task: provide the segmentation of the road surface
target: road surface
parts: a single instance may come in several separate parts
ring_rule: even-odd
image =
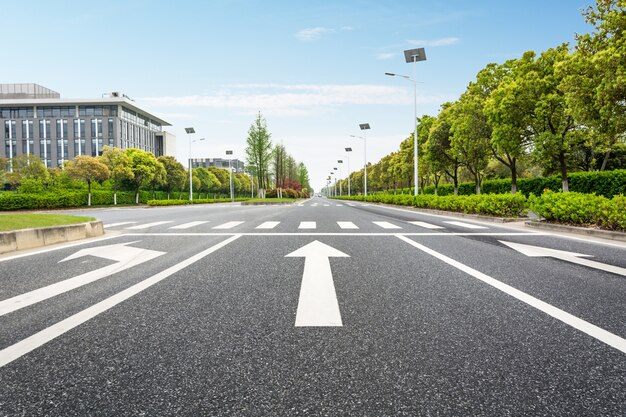
[[[84,213],[103,220],[107,233],[104,238],[0,257],[0,415],[286,415],[327,416],[500,415],[626,415],[626,246],[619,243],[601,243],[488,223],[364,204],[316,198],[289,206],[206,205],[183,207],[94,209]]]

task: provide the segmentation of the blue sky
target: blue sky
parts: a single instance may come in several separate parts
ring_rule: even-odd
[[[265,118],[274,142],[284,144],[288,152],[308,166],[312,185],[319,190],[347,146],[354,148],[349,160],[352,170],[363,164],[362,141],[348,137],[361,134],[357,124],[367,122],[372,126],[367,135],[367,159],[372,163],[398,148],[400,142],[412,132],[413,108],[412,84],[383,74],[389,72],[412,75],[412,65],[404,63],[403,50],[424,46],[428,60],[418,63],[418,114],[436,115],[441,103],[456,99],[484,65],[517,57],[527,50],[541,51],[574,39],[574,34],[592,31],[579,12],[593,0],[372,1],[368,0],[332,1],[219,0],[199,1],[44,1],[12,2],[0,0],[3,16],[0,32],[3,46],[0,74],[1,83],[34,82],[60,92],[63,98],[96,98],[106,92],[121,91],[142,106],[173,124],[168,130],[177,135],[177,158],[185,164],[189,154],[184,127],[193,126],[201,140],[194,144],[193,157],[223,157],[227,149],[233,149],[236,157],[243,159],[248,128],[259,110]]]

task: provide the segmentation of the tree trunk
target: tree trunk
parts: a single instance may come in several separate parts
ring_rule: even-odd
[[[611,152],[609,149],[605,154],[603,160],[600,170],[600,171],[604,171],[608,162]]]
[[[91,183],[92,182],[88,181],[88,207],[92,206],[91,205]]]
[[[138,206],[139,202],[139,191],[136,191],[135,200],[135,202]]]
[[[568,192],[569,190],[569,184],[567,176],[567,166],[564,152],[559,153],[559,161],[561,174],[562,182],[562,191],[564,192]]]
[[[516,162],[516,158],[512,158],[510,167],[511,171],[511,180],[512,178],[511,185],[511,192],[512,194],[516,194],[517,190],[517,183]]]

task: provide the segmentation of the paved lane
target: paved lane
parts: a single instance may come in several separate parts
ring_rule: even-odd
[[[117,244],[163,253],[155,258],[66,293],[0,317],[0,349],[6,349],[43,330],[123,294],[136,293],[0,368],[0,407],[5,414],[96,415],[178,414],[197,415],[508,415],[623,415],[626,411],[626,353],[481,280],[444,259],[450,259],[609,332],[619,340],[626,338],[626,277],[556,259],[527,257],[501,242],[508,241],[591,255],[595,261],[626,268],[622,245],[599,245],[485,223],[313,198],[302,206],[272,207],[233,206],[101,211],[95,215],[113,226],[121,235],[108,240],[14,259],[1,257],[0,301],[116,263],[90,254],[58,263],[84,248],[97,248]],[[296,327],[306,262],[315,265],[315,277],[326,274],[323,264],[328,263],[341,319],[341,326]],[[316,249],[302,257],[288,256],[314,244]],[[325,308],[328,293],[320,293],[320,311]],[[148,228],[127,230],[126,226],[152,223]],[[299,229],[301,222],[315,222],[315,228]],[[397,227],[389,230],[374,222],[385,222]]]

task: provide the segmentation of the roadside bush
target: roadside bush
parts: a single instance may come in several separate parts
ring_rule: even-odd
[[[393,204],[448,211],[462,212],[470,214],[478,214],[503,217],[518,217],[526,215],[526,197],[522,194],[487,194],[463,196],[459,196],[449,195],[443,196],[428,194],[421,194],[416,197],[405,194],[376,194],[365,198],[364,196],[340,197],[336,197],[343,199],[350,200],[374,202],[389,204]]]
[[[539,196],[531,195],[529,199],[529,208],[534,212],[549,221],[584,226],[593,226],[610,230],[626,231],[626,197],[622,195],[615,196],[611,199],[593,194],[586,194],[573,192],[559,193],[548,191]]]

